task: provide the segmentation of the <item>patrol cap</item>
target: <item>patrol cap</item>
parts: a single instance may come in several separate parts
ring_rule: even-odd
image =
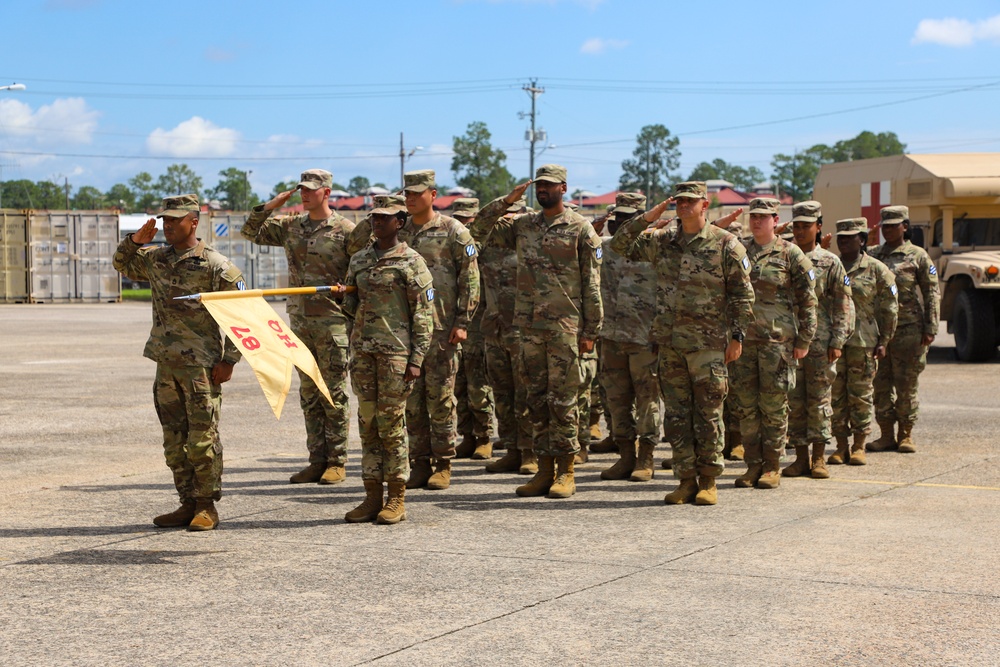
[[[707,199],[707,190],[706,183],[702,181],[690,181],[676,184],[674,188],[673,198],[684,198]]]
[[[751,214],[778,215],[780,206],[779,200],[772,198],[755,198],[750,201],[748,213]]]
[[[621,192],[616,195],[614,208],[612,209],[612,213],[616,214],[620,213],[625,214],[634,214],[639,211],[645,211],[646,196],[640,193],[632,192]]]
[[[386,195],[378,195],[373,198],[374,209],[370,212],[373,215],[395,215],[406,210],[405,205],[405,198],[401,195],[390,194]]]
[[[435,176],[434,170],[418,170],[404,173],[404,192],[421,193],[429,189],[436,189]]]
[[[315,190],[322,188],[332,188],[333,182],[333,177],[332,173],[321,169],[310,169],[301,173],[298,186],[306,189]]]
[[[455,216],[469,217],[471,218],[476,216],[479,211],[479,200],[476,198],[461,198],[454,200],[452,206],[452,215]]]
[[[567,171],[565,167],[555,164],[548,164],[540,166],[536,171],[535,181],[543,181],[557,183],[563,183],[567,182]]]
[[[515,202],[506,209],[506,212],[511,213],[517,213],[523,210],[526,206],[526,200],[522,197]]]
[[[837,236],[846,236],[855,235],[868,232],[868,222],[866,218],[861,217],[859,218],[853,218],[838,220],[836,224]]]
[[[162,210],[156,217],[160,218],[167,217],[183,217],[192,212],[196,213],[200,211],[199,201],[196,194],[182,194],[163,198],[161,206]]]
[[[812,200],[795,203],[792,210],[792,222],[817,222],[822,215],[820,202]]]
[[[900,224],[909,220],[909,212],[907,206],[898,205],[896,206],[889,206],[881,209],[880,213],[882,225]]]

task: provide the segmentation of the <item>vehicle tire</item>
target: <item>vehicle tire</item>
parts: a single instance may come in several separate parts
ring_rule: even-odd
[[[956,345],[956,355],[961,361],[972,362],[982,362],[991,360],[996,356],[997,348],[996,342],[997,336],[993,301],[988,294],[972,289],[966,289],[957,295],[953,319],[953,329]]]

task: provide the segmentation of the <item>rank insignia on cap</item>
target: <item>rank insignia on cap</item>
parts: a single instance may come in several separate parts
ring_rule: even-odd
[[[426,291],[426,296],[429,302],[434,300],[435,293],[435,290],[432,288],[428,288]]]
[[[809,279],[815,281],[815,274],[814,270],[810,269],[808,272]]]
[[[931,265],[929,269],[930,276],[931,275],[937,275],[937,271],[936,267],[937,266]]]
[[[475,255],[476,251],[474,244],[468,244],[465,248],[465,254],[470,257],[472,257]]]
[[[749,271],[750,267],[750,263],[748,257],[744,256],[741,261],[742,265],[743,266],[745,270]]]
[[[599,247],[595,249],[595,257],[600,260],[603,256],[603,247]]]

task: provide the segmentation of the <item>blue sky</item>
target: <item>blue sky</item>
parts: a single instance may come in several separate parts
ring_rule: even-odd
[[[772,155],[851,137],[863,130],[897,132],[912,152],[1000,152],[1000,5],[995,2],[857,2],[686,3],[607,0],[430,0],[422,2],[320,2],[292,10],[271,2],[123,2],[116,0],[5,0],[3,12],[4,36],[0,43],[0,84],[24,83],[27,91],[0,91],[0,166],[2,178],[57,179],[104,189],[143,170],[158,176],[171,162],[188,162],[211,187],[224,167],[252,170],[253,189],[263,197],[275,184],[311,167],[328,168],[342,184],[357,174],[392,186],[399,181],[399,134],[404,131],[407,149],[423,146],[407,163],[407,169],[435,168],[440,183],[454,183],[449,148],[470,122],[485,121],[518,178],[528,174],[527,122],[517,116],[531,107],[523,86],[534,76],[545,90],[538,100],[538,123],[552,145],[537,160],[567,165],[571,189],[612,190],[641,126],[660,122],[681,138],[682,172],[716,157],[769,172]]]

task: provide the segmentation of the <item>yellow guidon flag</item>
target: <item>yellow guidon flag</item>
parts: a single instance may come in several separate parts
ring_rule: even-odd
[[[314,358],[308,349],[263,297],[274,295],[309,294],[342,290],[353,291],[354,287],[330,286],[264,289],[211,292],[175,297],[178,300],[198,300],[210,313],[228,337],[241,352],[253,370],[275,415],[279,420],[291,383],[293,366],[297,367],[312,379],[328,401],[333,402]]]

